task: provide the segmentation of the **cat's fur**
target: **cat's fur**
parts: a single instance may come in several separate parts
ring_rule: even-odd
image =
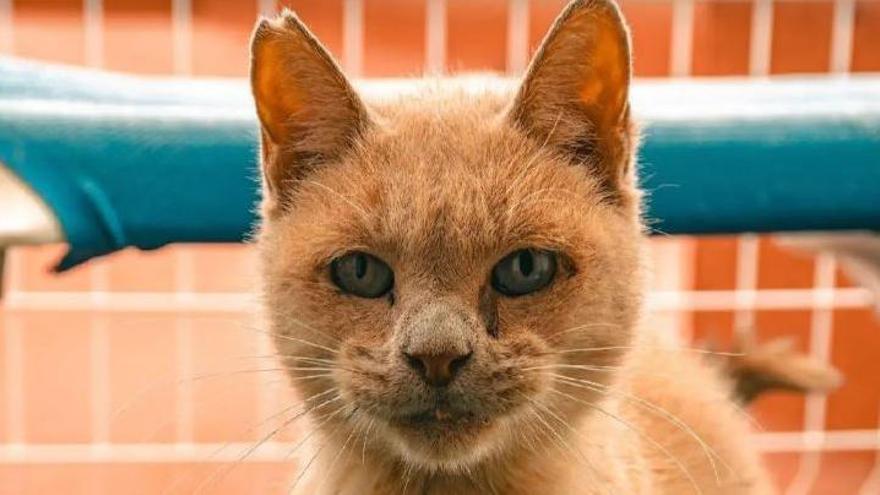
[[[262,126],[263,222],[260,234],[266,308],[278,351],[310,413],[314,456],[304,456],[296,492],[349,495],[434,494],[763,494],[772,492],[750,441],[749,425],[730,399],[730,384],[695,352],[669,350],[642,325],[644,233],[633,165],[637,136],[629,116],[627,96],[631,73],[628,32],[612,0],[576,0],[559,16],[515,96],[475,95],[441,85],[395,102],[364,103],[320,45],[291,12],[260,23],[253,38],[252,85]],[[510,252],[530,246],[554,251],[562,260],[553,284],[538,292],[514,299],[495,293],[488,280],[492,266]],[[394,271],[394,289],[387,297],[368,300],[339,292],[329,277],[330,260],[350,251],[364,251],[383,259]],[[474,354],[450,386],[438,390],[423,383],[401,358],[401,347],[415,338],[437,352],[464,345]]]

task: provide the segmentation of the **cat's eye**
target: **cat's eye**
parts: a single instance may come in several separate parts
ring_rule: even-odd
[[[522,249],[511,253],[496,264],[492,271],[491,282],[496,291],[507,296],[520,296],[535,292],[548,286],[552,281],[555,275],[557,267],[556,255],[549,251],[533,249]]]
[[[330,269],[331,280],[343,291],[364,298],[376,298],[385,295],[393,287],[394,277],[393,271],[386,263],[374,256],[363,252],[351,252],[335,259],[331,262]]]

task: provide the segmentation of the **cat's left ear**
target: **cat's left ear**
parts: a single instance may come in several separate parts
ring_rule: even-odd
[[[631,184],[630,165],[633,135],[629,115],[628,96],[631,73],[629,34],[618,8],[613,0],[573,0],[557,19],[533,59],[511,110],[510,117],[518,126],[538,141],[554,148],[575,162],[583,163],[593,169],[607,193],[614,196]]]
[[[350,149],[359,135],[370,123],[365,107],[329,53],[292,12],[286,10],[274,19],[264,19],[259,22],[252,37],[251,58],[251,84],[262,133],[262,163],[266,198],[273,204],[282,206],[291,190],[295,188],[298,181],[316,167],[339,158]]]

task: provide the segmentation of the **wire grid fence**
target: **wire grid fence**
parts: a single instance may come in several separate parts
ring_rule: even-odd
[[[240,274],[253,269],[252,258],[243,246],[225,251],[207,269],[202,259],[207,247],[173,247],[158,256],[157,273],[140,272],[143,277],[166,278],[169,282],[153,290],[142,290],[151,284],[134,283],[135,290],[118,290],[113,273],[144,262],[146,255],[129,256],[121,261],[96,261],[73,276],[80,280],[71,287],[33,284],[33,261],[47,262],[45,248],[12,248],[7,255],[3,300],[0,306],[2,329],[3,394],[0,466],[87,464],[214,464],[236,461],[254,442],[253,435],[229,435],[230,425],[215,435],[200,427],[206,417],[209,424],[229,403],[223,389],[213,403],[222,409],[200,413],[199,395],[186,377],[198,376],[199,320],[202,316],[235,322],[237,328],[250,328],[255,296],[242,283],[231,290],[221,290],[198,283],[208,273],[237,263]],[[761,288],[761,237],[746,234],[735,240],[734,287],[708,290],[697,284],[695,254],[703,241],[689,237],[652,241],[657,281],[648,301],[654,325],[692,340],[697,329],[693,315],[702,312],[729,312],[736,328],[754,327],[760,311],[799,311],[808,313],[808,351],[822,360],[831,359],[835,333],[835,310],[866,310],[874,303],[874,296],[864,289],[839,284],[835,258],[819,254],[812,265],[812,282],[808,288]],[[827,428],[828,399],[823,396],[807,397],[799,430],[758,432],[758,443],[767,453],[789,455],[788,472],[782,483],[787,494],[826,493],[880,494],[880,421],[867,428]],[[117,370],[115,332],[120,332],[119,317],[147,319],[158,314],[174,327],[164,363],[172,367],[178,380],[170,388],[171,425],[161,441],[125,440],[113,428],[121,409],[112,377]],[[35,317],[50,314],[60,322],[72,314],[88,314],[83,346],[88,359],[87,381],[76,392],[88,415],[86,431],[72,441],[52,441],[52,434],[34,441],[29,424],[35,422],[27,373],[35,373],[33,344],[27,340]],[[738,3],[751,5],[747,74],[757,78],[771,74],[774,37],[774,13],[780,4],[824,4],[831,14],[827,73],[844,75],[850,72],[857,8],[870,2],[851,0],[756,0]],[[693,67],[695,12],[700,3],[734,2],[739,0],[642,0],[670,5],[668,75],[690,77]],[[371,0],[340,0],[341,60],[349,75],[372,75],[365,67],[365,9]],[[529,60],[534,5],[541,1],[507,0],[504,64],[509,73],[520,74]],[[455,0],[424,0],[424,72],[443,73],[449,65],[447,15]],[[181,75],[194,74],[193,25],[199,0],[172,0],[170,6],[171,72]],[[104,68],[106,48],[104,18],[106,5],[100,0],[81,0],[83,64]],[[870,463],[846,488],[818,488],[824,460],[833,452],[862,452],[861,464]],[[270,373],[244,385],[250,392],[236,395],[237,405],[254,409],[249,419],[270,417],[284,399]],[[246,458],[246,462],[288,465],[293,435],[268,442]],[[15,10],[22,1],[0,0],[0,53],[16,54]],[[272,354],[267,339],[258,332],[245,332],[258,356]],[[252,12],[270,14],[279,8],[274,0],[257,0]],[[4,493],[3,473],[0,469],[0,493]]]

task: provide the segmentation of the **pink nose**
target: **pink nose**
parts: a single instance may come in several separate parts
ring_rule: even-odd
[[[410,367],[414,369],[429,385],[440,387],[447,386],[454,378],[471,357],[472,351],[464,354],[456,353],[426,354],[413,354],[403,353]]]

